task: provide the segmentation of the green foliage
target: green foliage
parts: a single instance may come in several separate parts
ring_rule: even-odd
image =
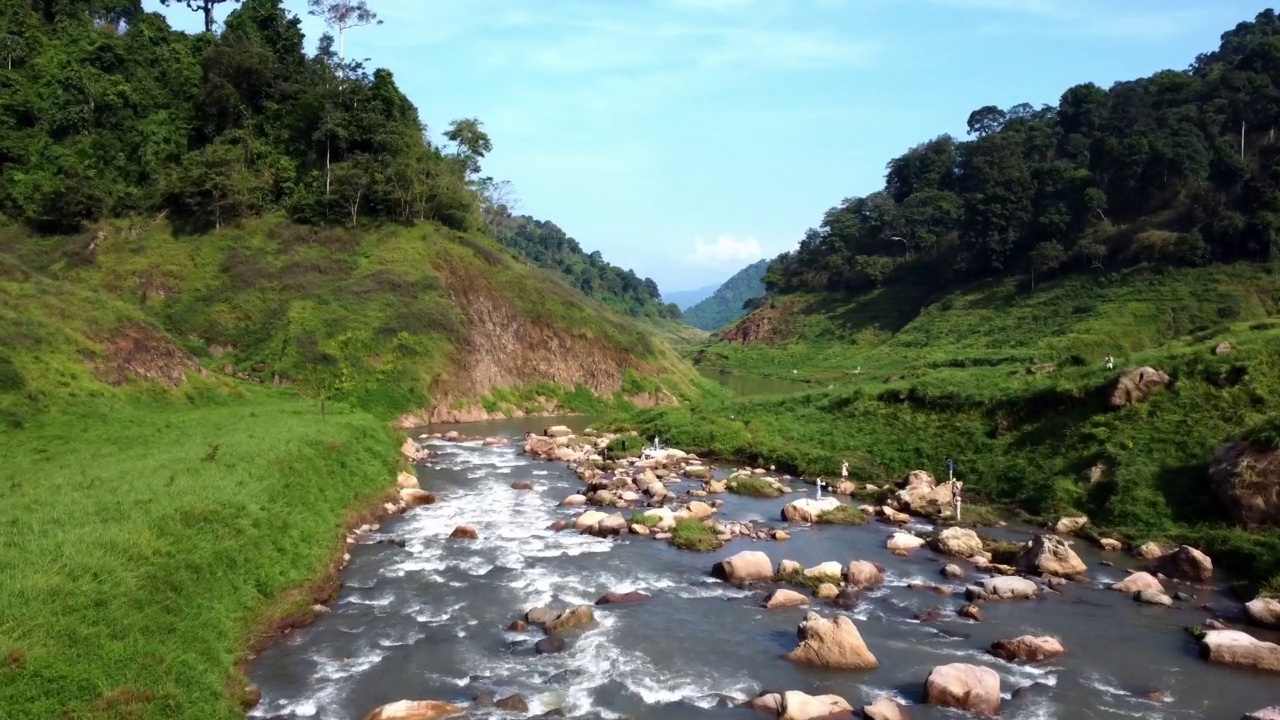
[[[821,524],[858,525],[865,524],[869,519],[857,507],[847,503],[841,505],[837,508],[823,513],[819,516],[818,521]]]
[[[701,520],[690,519],[677,522],[672,532],[671,544],[679,549],[699,552],[712,552],[722,547],[724,543],[718,538],[714,529]]]
[[[625,457],[639,457],[646,445],[646,441],[639,436],[625,434],[614,438],[608,443],[607,447],[610,457],[618,458]]]
[[[761,260],[744,268],[724,282],[711,296],[687,309],[683,315],[684,322],[707,331],[715,331],[744,315],[747,311],[747,304],[765,294],[763,278],[770,264],[770,260]]]
[[[647,515],[642,511],[633,511],[629,521],[630,524],[643,526],[651,528],[655,527],[662,522],[662,518],[651,515]]]
[[[820,585],[834,581],[839,582],[838,578],[833,578],[828,576],[818,575],[810,576],[801,571],[797,572],[779,573],[774,575],[774,581],[779,583],[786,584],[811,590],[816,590]]]
[[[232,665],[268,620],[307,610],[311,595],[289,592],[323,575],[340,547],[344,511],[386,489],[395,473],[395,442],[382,419],[338,407],[324,420],[309,407],[259,390],[249,400],[211,405],[136,399],[74,404],[76,431],[68,434],[66,417],[39,419],[20,431],[0,433],[0,483],[6,497],[0,507],[0,564],[8,569],[0,590],[0,650],[23,660],[11,667],[0,666],[0,716],[14,719],[131,717],[140,720],[243,718],[231,689],[243,685]]]
[[[1107,91],[1089,82],[1068,89],[1054,106],[981,107],[969,116],[969,141],[944,136],[921,143],[888,163],[884,188],[867,196],[848,198],[827,212],[818,228],[807,231],[797,250],[782,255],[771,264],[764,282],[772,292],[864,292],[899,282],[938,287],[1030,270],[1033,285],[1055,271],[1094,272],[1102,268],[1156,262],[1193,266],[1211,262],[1272,259],[1280,245],[1280,195],[1273,167],[1280,154],[1274,131],[1274,106],[1280,95],[1280,76],[1268,69],[1280,31],[1280,19],[1270,8],[1223,34],[1219,49],[1199,56],[1187,71],[1162,71],[1143,79],[1116,83]]]
[[[756,497],[779,497],[782,493],[778,488],[763,478],[757,477],[741,477],[727,481],[727,491],[737,494]]]

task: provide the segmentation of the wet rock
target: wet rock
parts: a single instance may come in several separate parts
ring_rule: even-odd
[[[1046,697],[1052,694],[1054,687],[1044,682],[1038,681],[1025,686],[1022,686],[1014,690],[1011,696],[1013,700],[1023,700],[1028,698],[1041,697]]]
[[[701,479],[710,478],[711,472],[709,468],[700,464],[689,464],[683,469],[683,473],[688,477]]]
[[[894,524],[898,524],[905,525],[911,523],[911,516],[905,513],[899,512],[888,506],[883,506],[875,512],[881,517],[883,521]]]
[[[448,703],[436,701],[418,701],[403,700],[381,706],[365,716],[363,720],[437,720],[462,714],[464,709],[458,706]]]
[[[810,611],[797,629],[797,636],[800,642],[796,648],[784,655],[785,659],[803,665],[843,669],[873,669],[879,667],[878,661],[867,647],[853,621],[845,615],[838,615],[833,619],[828,620]]]
[[[437,500],[435,495],[419,488],[405,488],[399,490],[400,499],[404,506],[409,508],[435,504]]]
[[[400,472],[397,476],[397,489],[420,489],[419,481],[416,475],[405,472]]]
[[[815,591],[815,596],[822,600],[833,600],[838,597],[840,590],[838,586],[832,583],[823,582],[819,585]]]
[[[1227,626],[1222,622],[1214,618],[1210,618],[1201,623],[1206,630],[1220,630],[1227,629]]]
[[[748,708],[774,716],[780,715],[782,704],[782,693],[764,693],[748,701],[744,704]]]
[[[978,600],[989,600],[1028,599],[1036,597],[1040,590],[1038,585],[1034,582],[1025,578],[1009,576],[1010,577],[994,577],[982,579],[977,584],[966,589],[966,598],[971,601]]]
[[[957,565],[953,564],[947,564],[940,571],[943,576],[952,579],[959,579],[965,576],[964,570]]]
[[[1000,676],[991,668],[960,663],[937,666],[930,673],[925,682],[925,699],[928,704],[962,710],[982,717],[992,717],[998,714],[1001,702],[1000,685]]]
[[[511,484],[511,487],[516,490],[528,491],[534,489],[534,486],[532,482],[527,480],[517,480]]]
[[[1135,548],[1133,552],[1134,557],[1145,560],[1153,560],[1165,554],[1168,550],[1159,544],[1154,542],[1146,542]]]
[[[1182,591],[1178,591],[1172,594],[1173,600],[1185,602],[1193,601],[1195,598],[1195,596],[1189,593]]]
[[[1066,653],[1066,649],[1058,639],[1047,636],[1041,636],[1024,635],[1018,637],[998,640],[992,643],[989,650],[990,654],[1005,661],[1031,663],[1054,659],[1060,657]]]
[[[1067,535],[1077,532],[1090,522],[1088,516],[1064,517],[1058,520],[1054,527],[1054,532],[1058,534]]]
[[[572,435],[573,431],[566,426],[562,425],[548,427],[544,431],[544,436],[554,438],[566,437]]]
[[[785,541],[789,540],[791,536],[785,531],[780,529],[772,531],[772,539],[776,541]]]
[[[1256,670],[1280,674],[1280,645],[1259,640],[1241,631],[1233,630],[1210,630],[1205,633],[1200,641],[1200,653],[1202,658],[1212,663],[1240,669]]]
[[[564,520],[556,520],[549,525],[548,529],[554,532],[559,532],[570,527],[570,523]]]
[[[1247,442],[1232,442],[1221,447],[1215,455],[1209,469],[1209,484],[1215,495],[1220,499],[1235,521],[1249,528],[1254,529],[1280,524],[1280,451],[1251,447]]]
[[[495,705],[496,700],[494,694],[481,692],[474,695],[472,699],[472,702],[475,707],[483,707],[481,708],[492,707]]]
[[[620,534],[626,530],[629,524],[627,519],[621,513],[614,513],[601,520],[595,527],[595,532],[602,536],[611,536]]]
[[[651,532],[650,528],[647,526],[633,523],[629,528],[630,532],[633,534],[644,536],[648,536]]]
[[[983,617],[979,607],[971,603],[966,603],[958,612],[958,616],[967,618],[977,622],[983,622]]]
[[[788,691],[782,694],[779,711],[779,720],[839,720],[843,718],[852,718],[852,706],[841,697],[834,695],[813,696],[797,691]]]
[[[838,483],[834,491],[836,493],[840,495],[850,496],[856,494],[857,488],[855,482],[845,480]]]
[[[562,636],[554,635],[538,640],[535,644],[534,648],[536,654],[541,655],[563,653],[567,648],[567,642]]]
[[[687,517],[693,519],[703,519],[711,516],[716,512],[714,508],[704,502],[698,501],[692,501],[685,507],[683,512],[687,513]],[[677,520],[687,519],[677,514]]]
[[[931,545],[938,552],[955,557],[966,558],[983,553],[982,541],[972,529],[957,527],[948,527],[936,536]]]
[[[873,703],[862,708],[862,717],[866,720],[910,720],[905,707],[889,697],[883,697]]]
[[[773,575],[773,564],[765,553],[758,551],[742,551],[713,565],[712,575],[731,584],[738,585],[771,579]]]
[[[874,564],[866,561],[853,561],[845,568],[844,575],[845,582],[850,586],[859,588],[877,586],[883,583],[884,578],[881,569]]]
[[[1109,538],[1102,538],[1098,541],[1100,547],[1105,551],[1117,551],[1121,550],[1123,546],[1121,542],[1117,540]]]
[[[589,530],[595,527],[609,516],[605,513],[598,511],[590,510],[582,513],[574,522],[574,528],[578,530]]]
[[[608,592],[594,603],[597,605],[629,604],[647,600],[650,596],[642,592],[633,590],[625,593]]]
[[[507,628],[508,631],[513,632],[527,632],[529,628],[527,622],[518,619],[511,622]]]
[[[1165,575],[1170,578],[1195,582],[1206,582],[1212,579],[1213,569],[1212,562],[1208,556],[1196,549],[1186,545],[1181,546],[1154,559],[1148,564],[1147,569],[1151,572]]]
[[[943,613],[943,609],[940,607],[934,607],[922,612],[918,613],[913,616],[916,621],[922,623],[927,623],[934,622],[940,619]]]
[[[857,607],[859,602],[860,590],[852,587],[846,587],[841,589],[839,593],[833,601],[836,607],[846,610],[851,610]]]
[[[1259,597],[1245,604],[1245,613],[1250,622],[1260,627],[1274,629],[1280,629],[1280,598]]]
[[[1118,409],[1145,402],[1153,395],[1171,384],[1171,378],[1164,372],[1148,366],[1129,370],[1119,377],[1112,389],[1109,400],[1111,407]]]
[[[838,562],[832,561],[827,561],[815,566],[808,568],[803,571],[803,575],[807,578],[828,578],[838,582],[843,574],[844,570]]]
[[[1036,534],[1014,560],[1015,567],[1024,572],[1041,573],[1062,577],[1072,577],[1084,574],[1087,570],[1085,564],[1063,539],[1052,535]]]
[[[458,525],[451,533],[449,537],[452,539],[462,539],[471,540],[478,539],[478,532],[473,526],[467,525]]]
[[[591,606],[579,605],[568,609],[558,615],[552,620],[545,624],[546,631],[550,635],[561,633],[569,630],[586,626],[595,622],[594,614]]]
[[[784,506],[781,513],[783,520],[791,522],[812,523],[818,522],[822,514],[840,507],[841,503],[838,498],[830,497],[819,499],[806,498],[793,501]]]
[[[919,548],[927,544],[924,539],[909,533],[900,532],[896,532],[887,540],[887,548],[891,550],[907,551]]]
[[[916,514],[927,516],[937,516],[952,510],[952,492],[948,482],[938,486],[932,476],[927,472],[916,470],[908,474],[906,486],[894,496],[894,502],[899,509],[907,509]]]
[[[514,694],[505,698],[500,699],[495,702],[495,708],[509,712],[526,713],[530,710],[524,697],[518,694]]]
[[[1167,607],[1172,606],[1173,600],[1169,596],[1162,592],[1154,590],[1143,590],[1134,594],[1134,600],[1143,603]]]
[[[588,502],[587,498],[583,495],[579,494],[572,494],[561,501],[560,505],[568,507],[578,507],[585,506]]]
[[[1144,591],[1153,591],[1163,593],[1164,588],[1157,578],[1146,572],[1135,572],[1122,581],[1112,584],[1110,589],[1122,592],[1132,594],[1138,593]]]
[[[763,599],[762,605],[767,609],[773,609],[808,606],[809,602],[808,598],[800,593],[789,589],[781,588],[773,591]]]
[[[534,717],[541,718],[562,718],[567,717],[563,708],[554,708]]]
[[[528,610],[525,615],[525,619],[529,624],[544,626],[558,617],[561,612],[544,606]]]
[[[803,574],[804,568],[801,564],[793,560],[787,559],[782,559],[777,566],[777,576],[788,576],[792,575]]]

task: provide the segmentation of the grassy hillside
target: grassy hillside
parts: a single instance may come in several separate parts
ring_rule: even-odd
[[[131,313],[152,318],[208,367],[268,382],[293,382],[307,394],[342,399],[384,415],[480,395],[494,388],[514,389],[548,379],[568,391],[579,383],[599,395],[618,391],[627,372],[646,377],[668,376],[671,391],[681,391],[689,369],[650,329],[595,304],[547,272],[530,267],[482,236],[457,232],[430,223],[411,227],[387,225],[359,231],[298,226],[278,219],[264,219],[198,236],[180,236],[164,223],[114,223],[80,235],[35,238],[10,229],[0,241],[0,247],[28,266],[80,288],[116,297]],[[511,348],[490,347],[496,339],[512,340]],[[542,344],[521,342],[535,336]]]
[[[779,398],[735,400],[716,393],[692,407],[637,412],[619,420],[693,450],[777,464],[808,473],[834,473],[846,457],[861,478],[880,481],[919,467],[944,474],[948,456],[975,495],[1043,517],[1079,511],[1133,540],[1174,538],[1199,542],[1222,564],[1258,580],[1280,573],[1280,532],[1246,533],[1233,529],[1205,483],[1209,460],[1220,445],[1272,420],[1280,403],[1280,320],[1270,319],[1280,305],[1280,277],[1272,267],[1243,264],[1194,269],[1134,269],[1123,273],[1063,279],[1028,293],[1011,282],[987,283],[932,297],[917,286],[899,286],[861,297],[789,296],[755,312],[724,335],[738,339],[711,343],[697,354],[698,361],[738,371],[806,379],[815,384],[813,392]],[[1174,377],[1175,386],[1146,403],[1116,411],[1107,406],[1106,397],[1121,369],[1151,364]],[[1117,357],[1117,371],[1106,371],[1101,360],[1108,351]],[[1221,357],[1210,351],[1225,339],[1234,349]]]
[[[763,278],[771,262],[766,258],[744,268],[727,280],[709,296],[686,310],[683,315],[684,321],[693,326],[709,331],[715,331],[746,314],[745,304],[763,296],[765,292]]]

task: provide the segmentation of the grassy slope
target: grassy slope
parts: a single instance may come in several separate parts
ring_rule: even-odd
[[[289,378],[307,378],[317,349],[339,358],[336,395],[385,416],[431,404],[430,391],[463,360],[456,351],[468,332],[465,316],[451,300],[449,282],[469,282],[479,277],[498,302],[526,320],[629,359],[645,376],[667,376],[672,386],[683,386],[690,371],[666,344],[655,340],[651,329],[602,308],[545,271],[531,268],[486,238],[453,232],[435,225],[389,226],[357,233],[297,226],[270,218],[199,237],[176,237],[165,223],[121,223],[111,226],[91,263],[83,252],[93,235],[33,240],[12,231],[0,240],[0,252],[7,250],[32,267],[141,307],[211,368],[233,365],[236,371],[270,380],[277,374]],[[211,345],[234,347],[233,352],[216,359],[209,356]]]
[[[1100,527],[1119,530],[1133,539],[1187,537],[1203,544],[1224,564],[1257,579],[1280,573],[1280,533],[1247,534],[1230,529],[1204,481],[1208,462],[1218,445],[1269,419],[1280,404],[1280,323],[1270,319],[1280,302],[1280,279],[1269,267],[1237,266],[1063,279],[1027,295],[1008,282],[980,286],[930,300],[914,288],[891,288],[859,299],[786,298],[771,312],[775,328],[791,338],[775,345],[714,343],[703,350],[701,360],[740,371],[807,379],[815,383],[814,392],[791,397],[735,401],[715,394],[694,407],[637,413],[625,421],[699,451],[778,462],[811,473],[833,473],[847,456],[862,477],[880,479],[920,467],[945,474],[945,458],[955,457],[959,473],[978,494],[1045,516],[1078,510],[1087,512]],[[1171,372],[1178,386],[1146,404],[1116,412],[1105,408],[1104,396],[1115,376],[1100,365],[1106,352],[1114,352],[1120,368],[1149,364]],[[1106,480],[1090,486],[1081,475],[1099,459],[1113,467]],[[1209,350],[1226,338],[1236,349],[1219,358]],[[1056,363],[1060,370],[1046,375],[1030,372],[1038,363]]]
[[[266,624],[311,602],[309,597],[288,592],[320,576],[338,550],[344,512],[383,493],[394,480],[396,443],[383,418],[337,406],[322,420],[314,403],[301,403],[284,390],[242,389],[223,380],[195,378],[176,391],[140,383],[111,388],[89,372],[83,358],[103,350],[96,338],[110,337],[125,325],[147,325],[139,310],[90,291],[34,276],[0,254],[0,336],[6,337],[0,399],[7,426],[0,434],[0,483],[5,499],[0,505],[0,716],[17,720],[59,718],[201,719],[238,717],[236,659]]]

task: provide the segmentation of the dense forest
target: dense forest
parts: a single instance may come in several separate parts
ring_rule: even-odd
[[[827,212],[819,228],[808,230],[798,249],[776,258],[765,279],[770,291],[862,291],[902,278],[939,285],[998,275],[1027,274],[1032,285],[1047,275],[1149,262],[1195,265],[1236,260],[1267,261],[1280,251],[1280,141],[1275,132],[1280,116],[1280,18],[1270,9],[1224,33],[1219,49],[1199,56],[1187,71],[1161,71],[1147,78],[1114,84],[1109,90],[1087,82],[1066,90],[1056,106],[980,107],[969,116],[967,141],[941,135],[888,162],[884,189],[865,196],[849,198]]]
[[[540,267],[559,273],[574,287],[616,311],[639,318],[677,320],[682,316],[676,304],[663,304],[657,284],[650,278],[639,278],[632,270],[619,268],[605,261],[599,251],[585,253],[579,243],[552,222],[536,220],[527,216],[511,216],[504,207],[498,207],[490,230],[502,244],[514,250]]]
[[[762,279],[770,264],[770,260],[761,260],[744,268],[724,282],[712,295],[684,311],[684,322],[709,332],[718,330],[727,324],[745,315],[751,302],[764,295],[765,291]]]

